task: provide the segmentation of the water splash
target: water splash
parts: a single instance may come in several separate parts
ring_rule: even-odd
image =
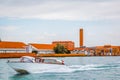
[[[89,65],[73,65],[68,67],[74,70],[74,71],[78,71],[89,70],[97,70],[102,68],[96,68],[103,65],[97,65],[91,64]]]
[[[38,71],[40,70],[36,71],[34,71],[32,72],[39,73],[51,72],[60,73],[66,73],[79,71],[92,70],[98,70],[111,69],[120,68],[120,64],[91,64],[87,65],[73,65],[61,67],[54,68],[46,70]]]
[[[120,68],[120,64],[91,64],[87,65],[73,65],[68,67],[74,70],[72,71],[77,71],[90,70],[99,70],[112,69]]]
[[[61,67],[56,67],[48,69],[42,70],[32,71],[35,73],[61,73],[71,72],[75,71],[67,66],[61,66],[63,67],[59,66]]]
[[[70,66],[64,66],[60,67],[62,66],[58,67],[55,67],[51,69],[50,67],[50,69],[46,69],[42,70],[32,71],[32,73],[50,73],[48,72],[53,73],[65,73],[78,71],[85,70],[94,70],[98,68],[95,68],[99,66],[97,65],[74,65]]]

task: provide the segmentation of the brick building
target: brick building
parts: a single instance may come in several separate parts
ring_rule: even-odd
[[[53,41],[52,44],[54,45],[61,44],[66,48],[71,51],[74,50],[74,42],[70,41]]]

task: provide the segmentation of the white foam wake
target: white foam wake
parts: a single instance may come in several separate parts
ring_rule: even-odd
[[[42,70],[38,70],[34,71],[31,72],[38,73],[44,73],[48,72],[52,73],[53,72],[57,73],[61,73],[65,72],[63,73],[73,72],[87,70],[95,70],[104,69],[100,66],[104,66],[102,65],[97,65],[91,64],[89,65],[78,65],[64,66],[54,67]]]
[[[120,64],[116,63],[116,64],[111,63],[113,64],[94,64],[80,65],[72,65],[68,66],[64,65],[60,66],[62,65],[54,66],[49,65],[47,66],[41,66],[42,70],[39,70],[39,67],[37,70],[35,65],[35,68],[36,70],[33,69],[32,73],[43,73],[48,72],[53,73],[51,72],[58,73],[63,73],[74,72],[79,71],[92,70],[100,70],[109,69],[120,68]]]
[[[37,73],[50,73],[48,72],[53,73],[63,73],[64,71],[64,73],[68,72],[72,72],[75,71],[67,66],[63,66],[61,67],[60,65],[59,67],[49,68],[51,69],[38,70],[32,72]]]
[[[73,69],[73,71],[77,71],[88,70],[94,70],[103,69],[101,68],[97,68],[103,65],[97,65],[91,64],[89,65],[73,65],[68,67],[71,69]]]

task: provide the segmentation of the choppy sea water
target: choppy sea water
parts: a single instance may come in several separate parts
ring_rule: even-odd
[[[33,71],[33,73],[24,75],[17,74],[13,69],[8,66],[6,62],[8,61],[6,60],[17,60],[15,59],[0,59],[0,80],[120,80],[120,57],[118,56],[114,57],[113,56],[109,57],[65,57],[59,58],[57,59],[61,59],[65,61],[66,66],[61,68],[45,70],[43,72],[41,71]]]

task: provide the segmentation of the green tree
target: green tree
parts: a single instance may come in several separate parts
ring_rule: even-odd
[[[57,54],[62,53],[62,54],[66,53],[70,53],[70,51],[66,49],[63,45],[59,44],[58,43],[56,47],[54,47],[55,54],[56,53]]]
[[[38,54],[38,51],[37,50],[33,50],[32,53]]]

